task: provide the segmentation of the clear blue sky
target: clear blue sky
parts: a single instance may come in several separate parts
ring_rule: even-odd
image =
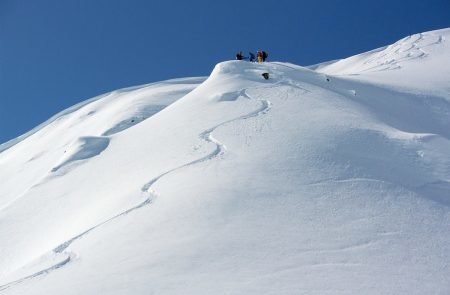
[[[388,44],[410,34],[442,28],[450,27],[450,0],[379,0],[373,1],[357,0],[273,1],[229,0],[225,1],[117,0],[0,0],[0,144],[27,131],[56,113],[78,102],[114,89],[172,78],[208,75],[216,63],[229,59],[233,59],[236,51],[264,49],[268,51],[270,60],[287,61],[302,65],[306,65],[349,56]]]

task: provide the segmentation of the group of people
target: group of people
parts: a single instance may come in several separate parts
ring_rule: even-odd
[[[256,61],[255,58],[255,54],[251,52],[249,52],[249,56],[247,57],[245,57],[241,51],[236,54],[236,60],[250,60],[248,61],[253,62],[257,61],[258,63],[265,62],[268,56],[267,52],[265,51],[258,50],[256,56]]]

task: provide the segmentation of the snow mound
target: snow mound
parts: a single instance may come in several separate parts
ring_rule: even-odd
[[[76,162],[97,156],[108,147],[109,143],[109,138],[103,137],[87,137],[80,137],[69,149],[69,151],[64,151],[64,153],[68,152],[68,155],[64,157],[60,164],[59,164],[50,171],[55,172],[59,170],[63,167],[68,165],[72,163],[72,162]]]

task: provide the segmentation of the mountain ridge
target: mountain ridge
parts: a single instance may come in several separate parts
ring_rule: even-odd
[[[0,152],[0,234],[9,238],[0,240],[0,290],[6,294],[119,294],[178,293],[209,294],[298,294],[299,290],[309,294],[417,294],[430,293],[445,294],[448,290],[447,278],[450,271],[449,249],[450,193],[450,94],[442,82],[447,70],[440,67],[425,76],[415,72],[419,63],[426,70],[449,61],[445,35],[441,42],[429,47],[429,56],[395,61],[401,68],[370,72],[360,68],[360,57],[332,63],[315,71],[292,64],[276,62],[257,64],[240,61],[219,62],[208,78],[189,78],[167,81],[116,92],[91,100],[68,113],[64,113]],[[379,67],[392,56],[381,56],[379,50],[363,56]],[[449,29],[422,34],[423,38],[447,33]],[[262,78],[262,72],[270,72],[269,81]],[[401,74],[403,80],[392,80]]]

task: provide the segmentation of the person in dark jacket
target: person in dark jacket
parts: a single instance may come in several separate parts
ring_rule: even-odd
[[[268,56],[267,52],[263,51],[262,52],[262,61],[265,62]]]
[[[255,57],[254,53],[250,52],[249,53],[249,60],[250,62],[254,62],[255,61]]]
[[[240,53],[239,51],[236,55],[236,60],[242,60],[243,59],[243,55],[241,50]]]

